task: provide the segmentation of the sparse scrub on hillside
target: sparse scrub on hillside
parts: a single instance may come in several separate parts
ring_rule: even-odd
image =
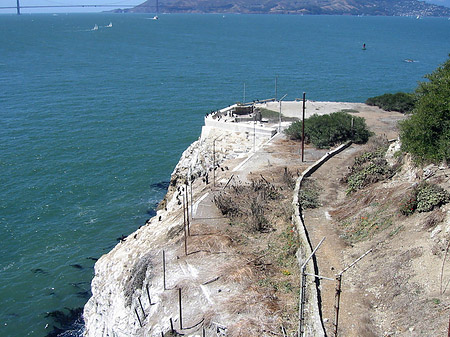
[[[299,191],[299,203],[302,210],[321,207],[321,204],[319,199],[320,193],[319,195],[320,190],[315,180],[309,178],[304,180],[301,187]]]
[[[343,181],[347,184],[347,193],[351,193],[363,188],[371,184],[385,179],[393,175],[395,168],[389,165],[385,158],[385,154],[387,150],[387,146],[382,146],[372,151],[366,152],[354,159],[354,163],[351,167],[349,172]]]
[[[365,103],[372,106],[377,106],[384,110],[389,111],[396,111],[404,113],[410,113],[414,107],[415,97],[413,94],[400,92],[394,94],[388,93],[379,96],[368,98]]]
[[[267,217],[268,209],[268,205],[270,201],[276,200],[282,197],[275,186],[263,178],[256,180],[252,180],[250,184],[245,185],[239,184],[232,185],[229,189],[215,195],[214,200],[216,205],[222,213],[233,221],[237,221],[246,225],[249,230],[260,232],[265,232],[271,230],[271,224]]]
[[[311,143],[318,148],[329,148],[338,144],[340,144],[350,140],[358,144],[366,143],[372,134],[367,127],[364,119],[360,117],[354,116],[342,111],[340,111],[327,115],[314,115],[305,120],[305,143]],[[298,121],[291,124],[291,126],[284,132],[292,139],[297,140],[301,140],[302,136],[302,122]]]

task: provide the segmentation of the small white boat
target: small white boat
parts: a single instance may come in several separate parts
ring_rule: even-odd
[[[113,26],[111,21],[106,27],[111,28]]]
[[[96,24],[95,24],[92,30],[94,31],[99,29],[98,25]]]
[[[154,20],[158,20],[159,19],[157,15],[156,15],[152,18]]]

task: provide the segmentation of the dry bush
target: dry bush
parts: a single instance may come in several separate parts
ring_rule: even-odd
[[[247,319],[242,319],[238,321],[228,328],[227,335],[231,337],[259,337],[265,335],[261,324],[254,319],[246,318]]]
[[[222,268],[221,268],[220,272],[221,278],[228,282],[233,282],[242,284],[244,282],[251,282],[255,276],[255,274],[251,267],[247,265],[241,265],[231,264],[233,265],[228,265]]]
[[[266,232],[271,229],[270,223],[266,216],[267,210],[273,208],[268,206],[271,201],[280,199],[282,196],[275,185],[269,182],[261,175],[261,179],[252,180],[250,184],[243,185],[241,184],[234,184],[228,189],[219,193],[214,196],[214,201],[216,205],[222,213],[222,214],[240,222],[247,223],[248,227],[251,231]]]
[[[445,213],[443,213],[440,209],[436,209],[433,211],[426,217],[423,227],[424,230],[427,230],[435,227],[435,226],[443,221],[445,217]]]
[[[232,238],[228,235],[213,234],[209,235],[198,235],[189,237],[189,251],[204,251],[219,252],[227,250],[227,248],[231,247],[233,242]]]

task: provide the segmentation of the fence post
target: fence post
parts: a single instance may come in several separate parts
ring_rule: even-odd
[[[166,265],[165,256],[165,252],[163,249],[163,290],[166,290]]]
[[[342,274],[338,274],[336,278],[336,284],[335,303],[335,313],[334,332],[334,336],[337,337],[338,335],[338,328],[339,312],[340,298],[341,290],[342,278]]]
[[[137,317],[138,321],[140,325],[141,328],[142,326],[142,324],[138,313],[136,307],[135,309],[135,313]]]
[[[182,327],[182,309],[181,292],[181,288],[178,288],[179,305],[179,314],[180,326],[180,330],[184,329]]]

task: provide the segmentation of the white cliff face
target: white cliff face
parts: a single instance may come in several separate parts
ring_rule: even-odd
[[[95,265],[95,274],[91,285],[92,295],[84,309],[85,329],[84,336],[94,337],[157,336],[170,330],[170,318],[173,317],[173,324],[180,324],[177,312],[177,295],[174,290],[164,290],[162,254],[164,249],[168,270],[167,287],[189,289],[189,294],[183,293],[183,300],[195,306],[198,310],[190,313],[190,321],[201,319],[208,310],[212,310],[215,304],[204,281],[213,277],[209,267],[198,262],[198,257],[185,257],[183,251],[183,210],[181,204],[187,177],[195,179],[193,186],[195,198],[201,198],[200,192],[206,185],[205,179],[208,174],[210,180],[214,163],[219,167],[224,161],[246,155],[256,146],[267,140],[267,138],[254,138],[247,133],[235,133],[211,128],[208,136],[191,144],[182,155],[171,176],[171,185],[163,203],[155,216],[142,227],[121,242],[110,252],[99,259]],[[212,256],[207,258],[214,264],[223,257]],[[196,335],[187,331],[186,335]]]

